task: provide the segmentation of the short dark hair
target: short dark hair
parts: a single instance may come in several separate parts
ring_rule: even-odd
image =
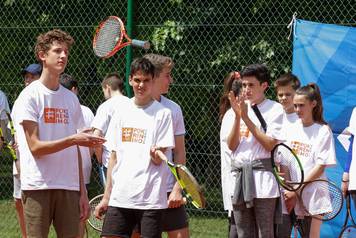
[[[124,82],[122,78],[120,77],[118,73],[108,73],[104,78],[101,84],[103,88],[107,85],[112,89],[112,90],[117,91],[119,90],[121,93],[123,92]]]
[[[291,73],[286,73],[282,75],[274,82],[274,86],[277,90],[278,87],[291,85],[294,90],[297,90],[301,85],[299,80],[298,77]]]
[[[256,77],[257,80],[261,83],[267,82],[269,86],[270,82],[270,74],[268,68],[263,64],[252,64],[247,66],[240,72],[242,80],[245,77],[252,76]]]
[[[153,79],[155,75],[155,69],[153,64],[148,59],[144,58],[140,57],[142,58],[135,58],[131,64],[130,72],[130,76],[132,76],[139,71],[143,72],[145,74],[151,74]]]
[[[69,90],[71,90],[74,86],[74,88],[78,88],[78,83],[71,75],[64,73],[63,72],[60,76],[59,80],[61,85],[68,89]]]

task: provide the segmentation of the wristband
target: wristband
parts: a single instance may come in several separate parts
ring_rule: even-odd
[[[342,182],[349,182],[349,180],[342,180]]]

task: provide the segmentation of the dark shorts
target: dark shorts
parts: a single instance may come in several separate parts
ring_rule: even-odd
[[[53,190],[32,190],[22,191],[22,198],[24,209],[24,213],[26,226],[26,230],[28,237],[47,237],[51,223],[53,222],[54,227],[58,237],[75,237],[79,235],[79,198],[80,196],[78,191],[51,189]]]
[[[162,221],[162,231],[172,231],[177,230],[188,227],[188,218],[184,205],[177,208],[168,208],[163,210]]]
[[[137,223],[138,225],[138,230],[142,237],[149,238],[161,238],[162,209],[152,210],[146,210],[132,209],[113,207],[109,206],[105,216],[101,236],[118,236],[124,238],[130,238],[132,232]]]

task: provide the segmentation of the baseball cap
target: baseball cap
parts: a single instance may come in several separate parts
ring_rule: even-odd
[[[27,74],[25,73],[30,73],[36,75],[40,75],[42,71],[42,66],[39,64],[31,64],[29,65],[21,71],[22,75]]]

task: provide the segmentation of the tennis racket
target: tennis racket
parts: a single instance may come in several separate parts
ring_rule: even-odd
[[[343,197],[341,189],[333,183],[329,181],[321,179],[316,180],[307,182],[304,182],[300,194],[296,193],[298,199],[299,205],[306,215],[323,221],[327,221],[331,220],[337,216],[341,210],[343,205]]]
[[[169,161],[162,151],[158,150],[157,149],[156,154],[161,160],[165,161],[172,173],[175,177],[182,189],[184,193],[186,198],[197,208],[199,209],[204,208],[206,204],[205,202],[205,198],[203,194],[200,186],[194,177],[191,173],[186,166],[179,164],[175,164]]]
[[[351,208],[351,197],[349,193],[347,193],[346,198],[346,205],[347,211],[343,227],[338,237],[341,238],[349,238],[356,237],[356,226],[354,218],[352,217]],[[348,225],[348,220],[352,221],[351,222],[351,225]]]
[[[302,185],[304,181],[304,171],[301,163],[298,157],[294,151],[290,147],[283,143],[279,143],[272,149],[271,154],[271,161],[274,175],[278,183],[285,189],[289,191],[297,191]]]
[[[15,131],[12,119],[10,113],[5,110],[4,110],[0,112],[0,116],[4,111],[6,115],[7,116],[10,129],[10,138],[5,138],[4,132],[3,132],[1,128],[0,129],[0,139],[2,143],[0,150],[1,157],[9,157],[15,161],[16,160],[17,160],[16,152],[12,146],[15,142],[14,138],[15,134]]]
[[[89,225],[95,230],[101,232],[105,215],[105,213],[103,213],[101,219],[96,218],[94,213],[95,209],[95,207],[99,204],[102,199],[104,195],[105,194],[101,194],[96,196],[89,201],[90,212],[90,216],[88,220]]]
[[[115,16],[110,16],[101,22],[97,28],[93,41],[93,46],[94,52],[98,57],[103,58],[108,58],[112,56],[119,50],[126,46],[130,45],[146,49],[150,49],[150,44],[148,41],[144,41],[132,39],[129,38],[126,32],[124,25],[122,21],[119,17]],[[124,38],[126,39],[126,42],[123,42]]]

